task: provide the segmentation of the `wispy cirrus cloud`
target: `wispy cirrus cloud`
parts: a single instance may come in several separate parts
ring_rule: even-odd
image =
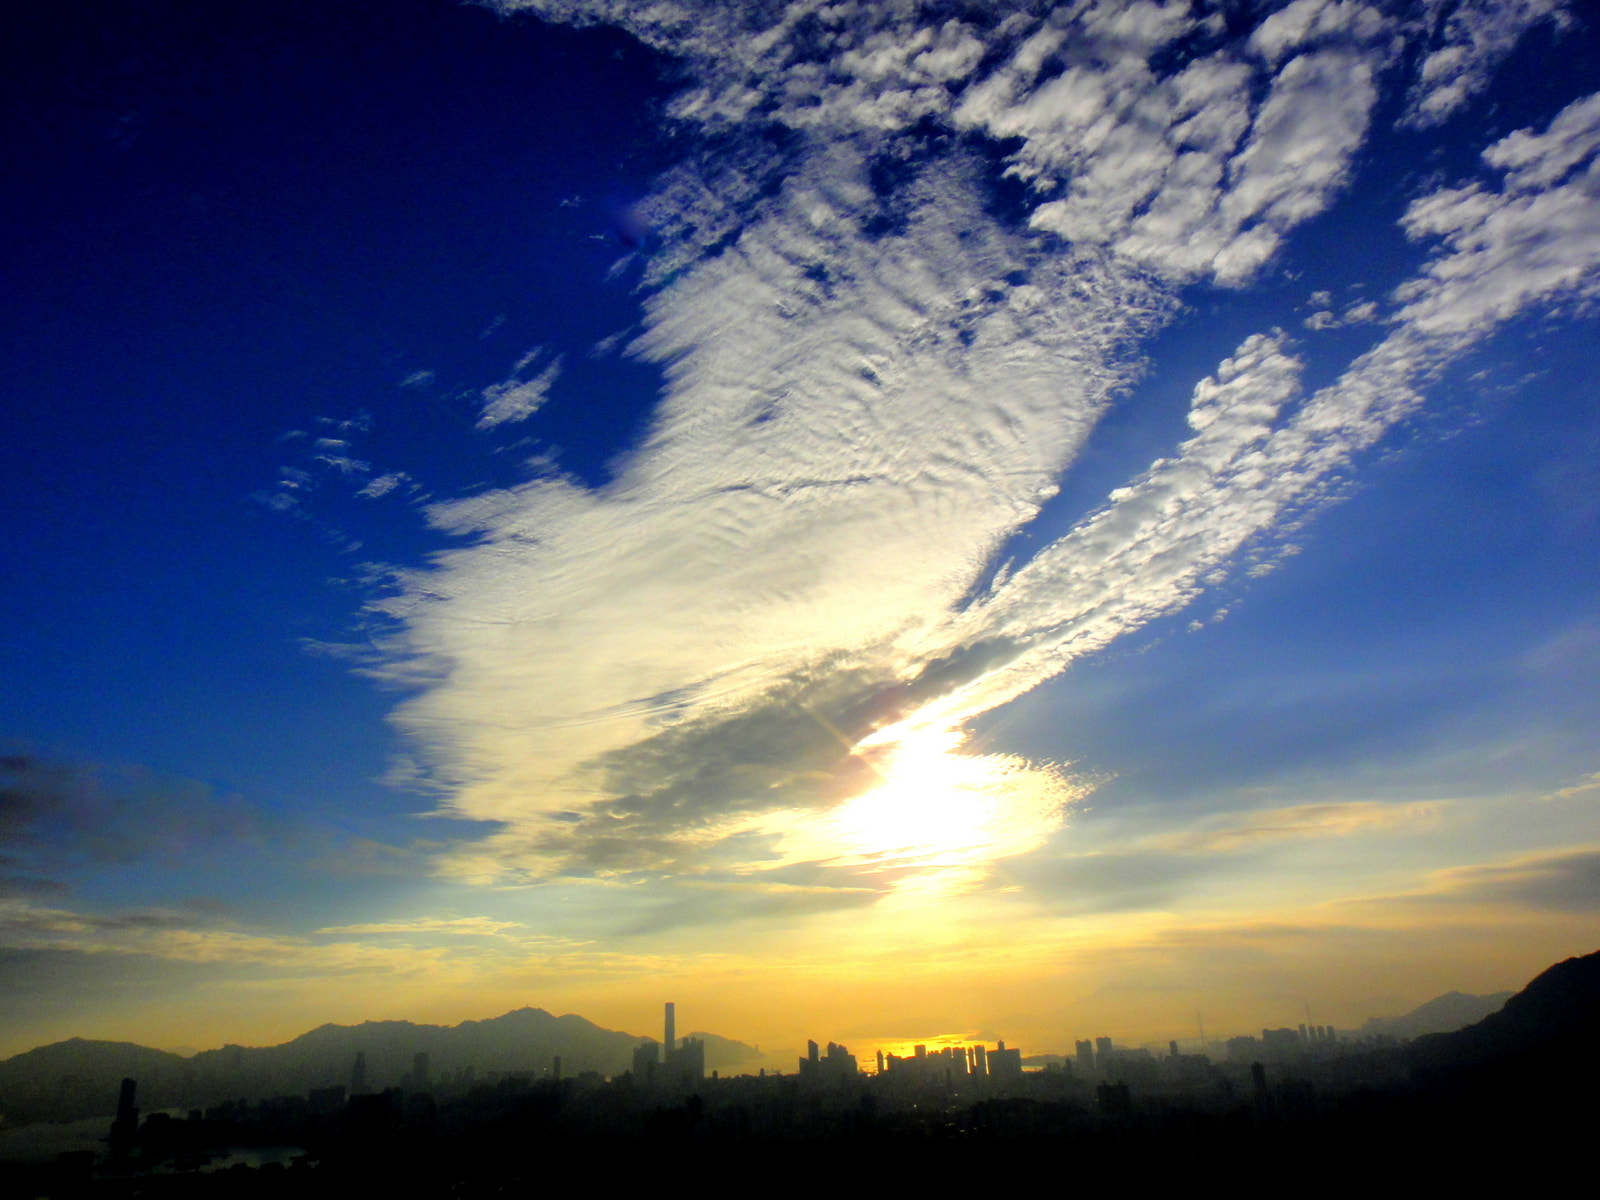
[[[408,920],[329,927],[317,931],[320,935],[393,934],[447,934],[486,937],[493,937],[522,927],[514,922],[492,920],[484,917],[427,917]]]
[[[1056,910],[1084,913],[1171,909],[1189,903],[1209,886],[1249,878],[1257,881],[1274,875],[1274,860],[1308,849],[1314,854],[1334,839],[1358,839],[1439,828],[1450,805],[1435,801],[1412,802],[1342,801],[1222,813],[1193,819],[1186,828],[1111,840],[1105,845],[1047,850],[1003,863],[999,881],[1022,885],[1024,896]],[[1304,862],[1296,873],[1303,879],[1306,873]]]
[[[1589,914],[1600,910],[1600,850],[1588,847],[1558,853],[1529,855],[1512,860],[1451,868],[1435,873],[1425,891],[1385,898],[1386,903],[1405,906],[1483,906],[1498,909],[1510,908],[1549,912]]]
[[[1404,827],[1436,825],[1445,806],[1438,802],[1382,803],[1371,801],[1349,801],[1337,803],[1296,805],[1241,814],[1230,814],[1204,821],[1195,829],[1162,836],[1156,842],[1164,848],[1180,852],[1210,853],[1249,849],[1264,845],[1307,838],[1344,837]]]
[[[754,889],[801,865],[782,820],[829,811],[881,782],[884,768],[862,739],[905,719],[951,727],[1017,697],[1083,655],[1189,602],[1239,550],[1318,498],[1329,480],[1421,403],[1428,379],[1520,310],[1591,291],[1600,274],[1588,109],[1576,104],[1545,130],[1514,133],[1485,155],[1492,178],[1421,197],[1404,218],[1406,233],[1428,246],[1420,272],[1389,299],[1387,335],[1331,384],[1306,396],[1295,343],[1274,329],[1251,336],[1193,390],[1189,437],[1064,535],[996,573],[996,555],[1039,513],[1107,406],[1138,375],[1138,347],[1196,280],[1241,287],[1346,184],[1384,85],[1415,29],[1380,5],[1296,0],[1243,34],[1183,3],[1085,3],[1040,11],[811,4],[782,8],[535,0],[498,6],[574,22],[610,21],[684,62],[691,81],[670,111],[687,130],[717,134],[717,151],[689,159],[640,207],[662,245],[645,266],[647,319],[630,352],[662,367],[667,386],[649,433],[599,488],[554,474],[428,509],[435,527],[465,539],[376,605],[397,623],[381,671],[418,690],[396,713],[454,814],[500,823],[500,832],[456,855],[453,869],[474,878],[741,878]],[[512,392],[487,394],[483,418],[525,416]]]
[[[482,410],[476,428],[484,430],[525,420],[543,406],[562,369],[562,360],[559,355],[545,363],[542,349],[536,347],[522,357],[507,380],[484,389],[482,393]],[[536,374],[530,374],[536,367],[540,367]]]

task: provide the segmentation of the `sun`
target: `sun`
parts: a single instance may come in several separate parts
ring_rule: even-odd
[[[1066,805],[1080,793],[1054,766],[1038,766],[1016,756],[962,754],[966,733],[952,728],[899,726],[881,731],[857,746],[857,752],[872,762],[883,782],[838,807],[831,815],[832,835],[842,851],[860,861],[935,869],[969,867],[1037,847],[1060,825]]]
[[[745,831],[772,837],[783,849],[763,867],[803,864],[845,870],[861,886],[879,887],[907,899],[926,900],[960,891],[988,879],[996,861],[1035,850],[1062,827],[1069,807],[1091,789],[1056,764],[1040,764],[1012,755],[970,753],[967,732],[944,723],[907,721],[875,732],[852,747],[852,754],[870,767],[875,784],[824,811],[796,808],[769,813]]]
[[[995,798],[987,787],[993,770],[984,759],[956,755],[963,737],[954,730],[911,731],[900,741],[870,752],[883,783],[842,805],[834,815],[838,838],[854,852],[863,854],[963,852],[981,837],[994,816]]]

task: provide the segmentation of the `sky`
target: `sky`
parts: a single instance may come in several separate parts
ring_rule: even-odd
[[[681,1025],[771,1047],[1006,1039],[1034,1054],[1100,1035],[1129,1044],[1397,1014],[1444,991],[1499,992],[1600,941],[1600,337],[1600,29],[1587,9],[1557,0],[1027,3],[331,0],[197,7],[168,0],[89,0],[5,16],[0,513],[0,1054],[75,1035],[187,1048],[279,1042],[324,1022],[474,1020],[530,1004],[646,1035],[672,999]]]

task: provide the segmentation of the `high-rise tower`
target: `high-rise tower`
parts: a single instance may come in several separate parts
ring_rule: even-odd
[[[136,1080],[129,1078],[122,1079],[117,1111],[108,1140],[114,1155],[121,1157],[129,1152],[137,1140],[139,1120],[139,1110],[136,1104]]]
[[[669,1059],[676,1047],[675,1028],[675,1002],[665,1002],[664,1057]]]

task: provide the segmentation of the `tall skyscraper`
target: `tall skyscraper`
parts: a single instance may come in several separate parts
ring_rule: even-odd
[[[366,1059],[364,1051],[357,1051],[352,1071],[350,1091],[353,1096],[367,1093],[367,1078]]]
[[[128,1153],[137,1140],[139,1119],[139,1110],[136,1104],[136,1080],[125,1077],[121,1082],[117,1112],[108,1139],[113,1153],[120,1157]]]
[[[675,1028],[675,1002],[666,1002],[665,1007],[664,1056],[670,1056],[676,1047]]]

